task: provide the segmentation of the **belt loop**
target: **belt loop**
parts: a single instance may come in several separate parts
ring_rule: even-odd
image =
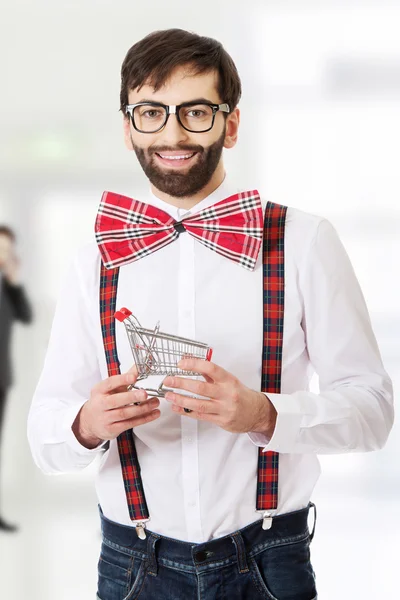
[[[160,538],[161,537],[152,533],[148,536],[147,547],[147,562],[148,572],[150,575],[157,576],[158,572],[158,567],[155,549],[155,545]]]
[[[244,542],[240,531],[238,531],[231,536],[232,540],[235,545],[238,564],[240,574],[241,573],[245,573],[250,572],[247,563],[246,556],[246,552]]]
[[[314,536],[315,532],[317,517],[317,513],[316,506],[314,503],[310,502],[309,504],[309,508],[313,508],[314,509],[314,513],[313,526],[312,531],[310,535],[310,542],[312,541]]]

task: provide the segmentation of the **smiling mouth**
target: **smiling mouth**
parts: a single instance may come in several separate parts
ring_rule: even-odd
[[[193,157],[197,155],[197,152],[191,152],[183,154],[165,154],[155,152],[156,156],[165,164],[178,166],[189,162]]]

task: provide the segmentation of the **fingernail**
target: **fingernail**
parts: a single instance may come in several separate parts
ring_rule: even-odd
[[[174,399],[173,398],[172,394],[168,393],[165,395],[165,399],[170,402]]]
[[[174,379],[171,377],[167,377],[164,382],[165,385],[169,386],[173,386],[174,384]]]

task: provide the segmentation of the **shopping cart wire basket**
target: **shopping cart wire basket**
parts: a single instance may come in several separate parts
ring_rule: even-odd
[[[197,358],[210,361],[212,357],[212,349],[207,344],[161,332],[159,321],[153,330],[142,327],[138,320],[128,308],[122,308],[115,313],[116,320],[124,323],[136,367],[138,371],[138,382],[152,375],[163,375],[200,376],[198,372],[180,369],[177,364],[182,358]],[[163,381],[157,390],[145,388],[149,395],[163,397],[168,389],[163,387]],[[137,386],[130,386],[140,390]]]

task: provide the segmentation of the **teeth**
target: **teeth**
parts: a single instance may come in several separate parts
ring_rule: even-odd
[[[160,154],[161,158],[171,160],[180,160],[190,158],[195,154],[193,152],[192,154],[176,156],[167,156]]]

